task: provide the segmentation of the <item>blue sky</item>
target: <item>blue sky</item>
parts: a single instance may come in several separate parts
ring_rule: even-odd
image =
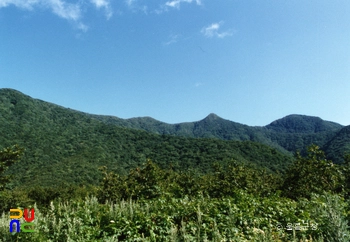
[[[214,113],[226,119],[245,124],[262,126],[290,114],[302,114],[316,116],[350,126],[350,0],[307,0],[147,0],[81,0],[77,1],[63,0],[0,0],[0,87],[14,88],[32,97],[89,113],[111,115],[123,118],[150,116],[163,122],[174,123],[201,120],[210,113]]]

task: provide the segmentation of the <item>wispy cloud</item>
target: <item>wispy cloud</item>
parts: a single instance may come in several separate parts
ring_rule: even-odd
[[[61,0],[6,0],[0,0],[0,8],[4,7],[8,7],[9,5],[13,5],[20,8],[28,10],[32,10],[36,7],[39,6],[43,6],[48,8],[51,9],[53,13],[64,19],[76,21],[81,18],[81,9],[79,4],[74,4],[65,2]]]
[[[180,9],[180,5],[183,3],[197,3],[195,4],[200,5],[202,4],[201,0],[170,0],[172,1],[168,1],[161,5],[160,8],[156,9],[154,12],[158,14],[160,14],[166,11],[169,11],[169,8],[173,8]]]
[[[33,5],[39,2],[38,0],[5,0],[0,0],[0,8],[2,7],[6,7],[10,5],[15,5],[17,7],[30,10],[32,9],[32,5]]]
[[[173,34],[169,36],[169,40],[168,41],[163,43],[163,45],[167,45],[174,44],[177,42],[178,42],[180,36],[179,35],[175,35]]]
[[[43,0],[42,2],[50,8],[52,9],[53,13],[54,13],[60,17],[69,20],[78,21],[81,17],[81,9],[79,5],[77,4],[73,4],[69,3],[59,0],[49,0],[45,4]]]
[[[54,14],[61,18],[69,21],[74,24],[75,27],[85,32],[89,27],[82,22],[83,14],[82,6],[85,1],[77,1],[76,3],[72,3],[65,0],[0,0],[0,8],[8,7],[8,6],[12,5],[19,8],[27,10],[32,11],[36,8],[43,8],[51,10]],[[110,0],[89,0],[97,9],[103,8],[105,9],[107,18],[110,18],[112,15],[112,10],[110,6]]]
[[[139,4],[137,0],[125,0],[125,4],[126,4],[128,8],[134,12],[138,12],[140,11],[144,13],[144,14],[148,14],[148,6],[146,5]]]
[[[132,7],[136,1],[137,0],[125,0],[126,5],[130,7]]]
[[[171,0],[173,1],[168,1],[164,4],[169,7],[179,8],[181,3],[183,2],[188,3],[196,2],[197,5],[201,5],[201,0]]]
[[[113,12],[110,5],[110,0],[90,0],[95,6],[98,9],[104,8],[105,10],[107,20],[108,19],[112,18]]]
[[[223,23],[223,21],[219,21],[221,22],[213,23],[206,27],[202,28],[201,33],[205,36],[209,38],[217,37],[219,38],[223,38],[227,36],[231,36],[233,35],[233,31],[232,30],[228,30],[223,32],[219,32],[219,30],[221,26]]]

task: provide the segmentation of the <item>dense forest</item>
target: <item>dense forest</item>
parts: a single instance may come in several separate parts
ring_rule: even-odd
[[[175,124],[166,124],[150,118],[123,119],[87,114],[35,99],[11,89],[0,89],[0,212],[0,237],[5,241],[350,241],[350,126],[345,127],[319,118],[299,115],[290,115],[263,127],[252,127],[225,120],[213,114],[198,122]],[[9,212],[10,208],[35,208],[35,233],[9,233]]]

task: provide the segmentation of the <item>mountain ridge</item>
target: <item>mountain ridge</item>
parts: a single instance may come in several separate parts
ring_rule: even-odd
[[[148,120],[156,123],[160,123],[170,125],[174,125],[183,124],[211,120],[223,120],[250,127],[272,127],[277,124],[281,124],[281,121],[288,120],[292,118],[301,118],[316,119],[320,121],[328,123],[333,124],[333,126],[346,127],[338,123],[331,121],[327,121],[320,118],[321,117],[299,114],[290,114],[279,119],[273,121],[269,124],[262,126],[252,126],[223,118],[214,113],[210,113],[202,119],[197,121],[193,121],[181,122],[172,124],[161,121],[149,116],[140,116],[123,119],[113,115],[107,115],[109,114],[104,115],[94,114],[73,109],[57,104],[46,101],[36,98],[34,98],[15,89],[9,88],[0,88],[0,95],[5,91],[11,92],[28,97],[29,98],[54,105],[63,108],[67,109],[88,115],[91,115],[97,117],[104,117],[107,123],[108,118],[123,120],[132,121]]]
[[[276,120],[265,126],[250,126],[225,119],[213,113],[211,113],[204,118],[198,121],[173,124],[162,122],[151,117],[137,117],[124,119],[108,115],[101,115],[91,114],[63,107],[59,105],[32,98],[14,89],[0,89],[0,98],[7,95],[10,105],[16,105],[16,99],[25,98],[29,102],[36,105],[40,105],[47,104],[47,109],[57,109],[58,113],[68,109],[72,114],[78,113],[87,119],[91,119],[111,125],[145,131],[161,135],[170,135],[197,138],[212,138],[224,140],[243,141],[249,141],[258,142],[274,148],[286,154],[294,153],[296,150],[304,151],[307,146],[313,143],[328,150],[334,149],[334,145],[330,144],[336,140],[334,137],[345,126],[329,121],[325,121],[318,117],[304,115],[292,114]],[[343,158],[339,158],[334,152],[330,152],[337,161],[341,162]],[[341,144],[336,141],[338,147]],[[39,116],[41,111],[37,111]]]
[[[159,134],[166,134],[200,138],[215,138],[225,140],[237,140],[241,141],[250,140],[266,144],[283,152],[294,152],[297,150],[305,151],[307,146],[313,143],[323,147],[335,133],[345,126],[331,121],[326,121],[318,117],[304,115],[292,114],[276,120],[265,126],[250,126],[225,119],[213,113],[212,113],[198,121],[173,124],[165,123],[152,118],[152,122],[148,122],[146,118],[140,117],[128,119],[122,119],[115,117],[110,117],[109,123],[120,125],[125,127],[139,129]],[[302,120],[305,126],[299,127],[294,127],[298,120]],[[94,116],[99,120],[106,121],[105,116]],[[294,144],[286,144],[287,140],[292,140]]]
[[[11,166],[7,173],[16,177],[7,188],[12,188],[24,184],[32,186],[44,184],[50,186],[55,186],[59,184],[95,184],[100,181],[101,175],[98,171],[98,167],[107,166],[109,170],[122,174],[127,173],[131,168],[135,168],[150,159],[162,167],[185,171],[194,169],[198,172],[203,173],[211,171],[213,163],[229,164],[232,160],[242,163],[246,163],[272,171],[283,171],[292,162],[292,157],[266,145],[250,141],[226,141],[218,139],[198,138],[153,133],[104,122],[97,119],[96,116],[73,110],[32,98],[19,92],[0,89],[0,149],[17,144],[25,150],[21,161]],[[141,121],[137,118],[132,121]],[[153,118],[147,120],[154,122]]]

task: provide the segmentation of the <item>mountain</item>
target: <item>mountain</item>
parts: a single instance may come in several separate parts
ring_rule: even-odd
[[[304,133],[306,134],[315,133],[338,130],[342,128],[342,125],[329,121],[325,121],[318,117],[307,116],[303,115],[297,115],[293,114],[295,115],[290,115],[283,118],[275,121],[265,127],[270,130],[278,132],[289,133]]]
[[[330,141],[343,126],[333,122],[325,121],[318,117],[293,114],[275,121],[263,127],[253,127],[223,119],[215,114],[210,114],[204,119],[199,121],[174,124],[168,124],[154,119],[150,117],[140,117],[128,119],[123,119],[116,117],[110,116],[86,114],[80,112],[85,118],[88,117],[102,122],[106,124],[116,125],[120,127],[131,128],[159,134],[199,138],[215,138],[223,140],[252,141],[259,142],[275,148],[284,153],[292,153],[297,150],[304,151],[306,147],[313,143],[323,147]],[[18,91],[8,89],[2,89],[16,92]]]
[[[137,129],[158,134],[172,135],[199,138],[215,138],[225,140],[236,140],[240,141],[249,140],[263,143],[276,148],[284,152],[293,152],[296,150],[301,150],[312,143],[314,143],[320,146],[324,146],[343,126],[333,122],[325,121],[318,117],[314,117],[294,114],[275,121],[268,125],[263,127],[253,127],[223,119],[215,114],[210,114],[202,120],[194,122],[190,122],[175,124],[168,124],[154,119],[150,117],[142,117],[127,119],[123,119],[111,116],[97,115],[88,114],[80,112],[86,117],[92,118],[107,124],[117,125],[123,127]],[[14,90],[8,89],[1,90],[10,90],[13,92],[21,93]]]
[[[337,135],[337,132],[343,128],[343,126],[334,122],[325,121],[318,117],[309,116],[303,115],[298,115],[294,114],[285,117],[281,119],[275,121],[264,127],[268,130],[271,131],[268,135],[271,141],[276,143],[280,145],[285,149],[291,152],[294,152],[298,150],[305,154],[307,148],[311,144],[316,144],[322,148],[332,139]],[[340,154],[335,154],[336,159],[339,161]]]
[[[350,150],[349,126],[344,127],[333,122],[325,121],[319,118],[301,115],[290,115],[262,127],[253,127],[224,119],[212,113],[200,121],[174,124],[168,124],[149,117],[142,117],[127,119],[123,119],[111,116],[94,115],[81,112],[33,98],[13,89],[0,89],[0,149],[17,143],[26,149],[21,162],[10,169],[9,172],[16,175],[16,182],[13,186],[20,184],[44,184],[51,185],[59,183],[96,183],[101,175],[97,171],[98,166],[106,166],[119,173],[126,173],[131,168],[138,166],[149,158],[165,168],[171,166],[175,169],[182,170],[193,169],[206,173],[214,162],[226,163],[233,159],[246,163],[250,163],[274,171],[283,171],[287,165],[292,162],[292,153],[298,150],[304,151],[306,147],[313,143],[318,145],[324,149],[330,158],[339,163],[343,162],[343,155]]]
[[[164,168],[171,168],[182,171],[193,169],[200,173],[205,173],[211,170],[212,165],[215,161],[225,165],[233,160],[265,168],[271,171],[281,171],[292,162],[291,156],[279,152],[275,149],[260,143],[248,141],[227,141],[218,139],[200,138],[189,137],[194,130],[199,130],[194,126],[209,128],[219,120],[229,125],[237,125],[212,115],[201,121],[176,125],[165,124],[150,118],[137,118],[126,120],[113,117],[92,115],[62,107],[54,104],[35,99],[11,89],[0,89],[0,148],[6,147],[17,144],[26,149],[25,150],[22,160],[9,169],[9,173],[16,177],[10,187],[27,184],[31,186],[40,185],[52,186],[63,183],[87,184],[96,184],[101,177],[97,167],[106,166],[117,173],[124,174],[130,169],[138,166],[149,158]],[[191,130],[190,134],[186,137],[164,134],[166,133],[177,132],[185,134]],[[139,129],[144,128],[164,131],[161,135]],[[237,127],[249,127],[239,125]]]
[[[318,117],[293,114],[272,122],[268,125],[261,127],[254,127],[238,123],[224,119],[212,113],[202,120],[194,122],[181,123],[177,124],[167,124],[148,117],[143,117],[128,119],[121,119],[116,117],[106,116],[93,116],[97,119],[106,123],[130,128],[139,129],[158,134],[166,134],[180,136],[200,138],[215,138],[223,140],[252,141],[265,144],[277,149],[282,152],[287,153],[293,153],[298,150],[305,154],[308,145],[315,144],[323,147],[343,126],[333,122],[325,121]]]

